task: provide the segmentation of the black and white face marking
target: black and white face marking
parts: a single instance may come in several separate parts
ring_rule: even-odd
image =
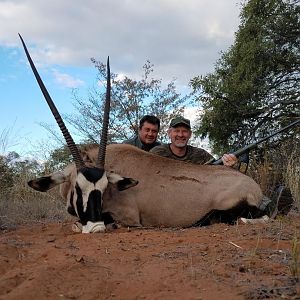
[[[77,175],[75,189],[76,190],[72,198],[74,199],[70,199],[71,205],[74,209],[82,224],[86,225],[88,221],[95,222],[101,221],[102,201],[102,197],[105,190],[108,184],[106,173],[103,169],[95,168],[90,168],[86,167],[79,170]]]

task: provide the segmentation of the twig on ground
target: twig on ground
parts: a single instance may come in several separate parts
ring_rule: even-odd
[[[240,249],[244,249],[242,247],[230,241],[229,242],[230,244]]]

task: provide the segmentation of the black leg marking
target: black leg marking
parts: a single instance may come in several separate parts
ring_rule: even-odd
[[[193,226],[207,226],[216,223],[224,223],[233,225],[236,221],[237,219],[241,217],[246,218],[256,218],[261,217],[263,212],[256,207],[254,206],[250,206],[247,201],[244,200],[234,207],[228,210],[224,211],[218,210],[214,210],[210,212],[205,216],[195,223]]]

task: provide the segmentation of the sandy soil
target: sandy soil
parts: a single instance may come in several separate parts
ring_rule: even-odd
[[[288,217],[265,224],[246,225],[242,224],[235,225],[217,224],[206,227],[183,229],[119,229],[112,232],[93,234],[80,234],[71,232],[71,223],[47,223],[22,227],[12,231],[2,231],[0,235],[0,299],[168,299],[295,299],[300,299],[300,284],[292,274],[290,267],[300,267],[300,256],[296,262],[296,256],[292,249],[292,242],[297,236],[298,252],[300,247],[300,215],[292,212]]]

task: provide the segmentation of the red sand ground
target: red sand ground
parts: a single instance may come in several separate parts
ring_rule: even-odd
[[[297,237],[298,251],[300,247],[300,214],[291,213],[288,217],[265,224],[246,225],[242,224],[231,226],[224,224],[217,224],[207,227],[183,229],[121,229],[102,234],[78,234],[72,232],[70,223],[55,223],[38,224],[19,228],[13,231],[1,231],[0,236],[0,299],[39,299],[195,299],[202,300],[214,299],[300,299],[300,283],[295,280],[290,269],[297,264],[300,273],[300,256],[297,262],[292,250],[292,240]]]

